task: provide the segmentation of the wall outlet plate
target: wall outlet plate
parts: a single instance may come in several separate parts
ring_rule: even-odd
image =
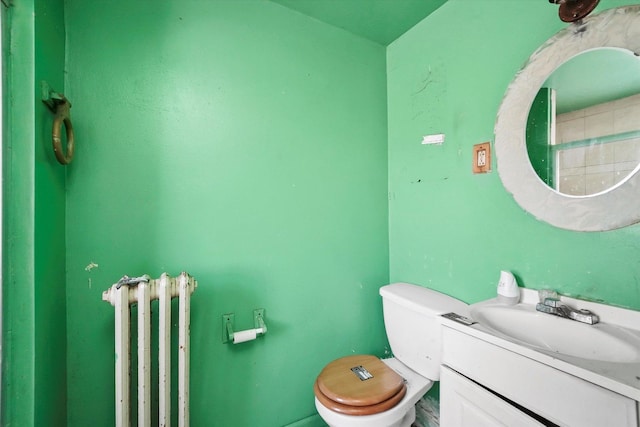
[[[477,144],[473,145],[472,168],[474,174],[481,173],[486,173],[491,171],[491,155],[490,142],[484,142],[486,143]]]

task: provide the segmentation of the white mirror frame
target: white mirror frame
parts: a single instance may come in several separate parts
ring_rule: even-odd
[[[579,231],[601,231],[614,229],[640,222],[640,175],[637,168],[626,180],[604,192],[589,196],[571,196],[562,194],[551,188],[539,178],[530,163],[527,152],[525,131],[529,110],[536,95],[549,75],[565,61],[585,51],[605,47],[627,49],[640,56],[640,5],[610,9],[584,19],[581,24],[571,24],[551,38],[532,54],[525,66],[520,70],[508,88],[499,110],[495,127],[495,149],[499,175],[505,187],[513,196],[519,205],[538,219],[560,228]]]

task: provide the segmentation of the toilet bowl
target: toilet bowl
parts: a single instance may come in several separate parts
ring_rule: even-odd
[[[396,283],[379,288],[382,297],[385,328],[394,357],[382,360],[372,355],[352,355],[337,359],[326,365],[319,374],[314,385],[315,405],[319,414],[330,427],[410,427],[415,419],[415,405],[439,378],[441,358],[441,331],[440,314],[455,312],[464,316],[470,315],[468,305],[454,298],[426,288],[405,283]]]
[[[387,359],[376,359],[401,378],[405,391],[401,399],[392,406],[380,412],[361,415],[346,414],[338,412],[329,405],[322,402],[316,391],[315,405],[319,414],[330,427],[410,427],[415,419],[415,411],[414,406],[417,402],[433,385],[432,381],[418,374],[394,358]]]

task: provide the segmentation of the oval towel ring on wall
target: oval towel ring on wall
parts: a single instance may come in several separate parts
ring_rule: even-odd
[[[55,117],[53,122],[52,137],[52,141],[54,153],[59,163],[65,165],[66,165],[72,162],[74,151],[74,138],[73,127],[71,122],[70,113],[71,103],[66,98],[62,97],[60,101],[56,102],[55,111]],[[61,133],[63,124],[65,128],[67,139],[66,155],[63,151],[61,140]]]
[[[52,141],[54,153],[58,162],[64,165],[71,163],[74,152],[74,137],[73,128],[70,117],[70,112],[71,104],[64,96],[64,95],[53,90],[45,80],[41,81],[42,101],[55,115],[52,132]],[[66,155],[61,147],[61,133],[63,124],[65,128],[67,139]]]

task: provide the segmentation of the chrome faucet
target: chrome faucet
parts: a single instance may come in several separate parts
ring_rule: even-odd
[[[565,318],[588,324],[595,324],[599,322],[599,317],[589,310],[583,309],[576,309],[564,304],[557,298],[545,298],[543,302],[536,304],[536,310],[542,312],[556,315]]]

